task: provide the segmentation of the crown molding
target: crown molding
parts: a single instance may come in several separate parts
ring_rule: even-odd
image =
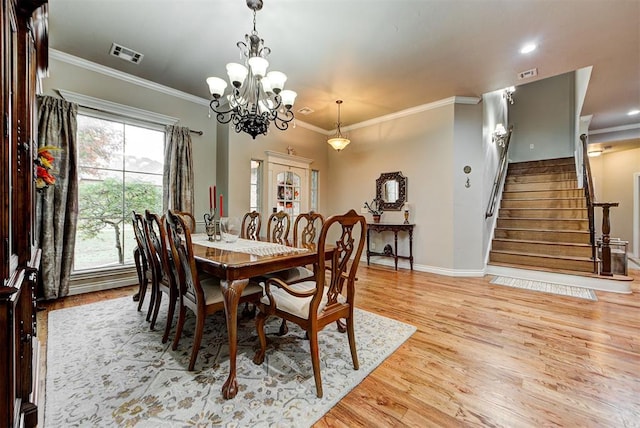
[[[53,59],[110,77],[148,89],[188,101],[200,105],[209,106],[210,100],[187,93],[123,72],[77,57],[55,49],[49,49],[49,58]],[[295,126],[299,126],[322,134],[329,134],[329,132],[323,129],[300,120],[295,119]]]
[[[98,73],[132,84],[162,93],[204,106],[209,106],[209,100],[186,93],[163,85],[122,72],[54,49],[49,49],[49,57],[84,69]],[[482,99],[478,97],[470,97],[454,96],[445,99],[417,106],[344,127],[342,128],[345,132],[413,115],[422,112],[453,104],[462,104],[473,105],[478,104]],[[294,118],[296,127],[299,126],[324,135],[334,135],[337,129],[327,130]]]
[[[640,129],[640,123],[636,124],[634,124],[618,126],[616,127],[606,128],[594,130],[589,131],[589,134],[592,135],[602,134],[616,132],[625,131],[629,130]]]
[[[113,102],[61,89],[55,89],[65,100],[78,104],[80,106],[106,112],[120,115],[148,122],[157,123],[163,125],[174,125],[179,122],[179,119],[174,117]]]
[[[482,98],[476,97],[468,97],[454,96],[442,100],[420,105],[379,117],[351,125],[342,127],[342,130],[346,132],[357,129],[409,116],[426,111],[449,105],[458,104],[474,105],[480,102]],[[329,135],[336,133],[336,129],[329,131]]]
[[[51,48],[49,51],[50,58],[101,74],[129,83],[182,99],[198,104],[208,106],[210,102],[206,99],[202,98],[138,77],[74,56]]]

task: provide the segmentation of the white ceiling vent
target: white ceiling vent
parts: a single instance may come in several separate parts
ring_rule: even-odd
[[[537,76],[538,72],[537,73],[537,68],[534,68],[529,70],[518,73],[518,79],[520,79],[520,80],[529,78]]]
[[[136,64],[140,63],[144,55],[133,50],[117,44],[113,43],[111,47],[110,53],[111,55],[127,61]]]
[[[298,110],[297,109],[297,113],[303,114],[304,115],[308,115],[315,112],[314,111],[314,110],[308,107],[303,107]]]

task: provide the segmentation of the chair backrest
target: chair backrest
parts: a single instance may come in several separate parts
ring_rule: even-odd
[[[288,239],[289,232],[291,225],[290,216],[287,212],[279,211],[270,215],[267,226],[267,240],[270,242],[274,242],[281,243]]]
[[[196,228],[196,221],[194,216],[192,213],[183,211],[174,211],[175,214],[181,217],[184,223],[188,228],[190,233],[194,233]]]
[[[151,262],[150,253],[148,244],[144,230],[145,226],[145,222],[142,215],[132,210],[132,221],[135,239],[141,255],[144,269],[146,270]]]
[[[261,227],[261,214],[255,210],[247,213],[243,216],[241,230],[241,238],[254,240],[258,239]]]
[[[170,261],[170,265],[177,281],[181,296],[195,303],[204,302],[204,293],[200,284],[198,274],[192,249],[192,244],[191,235],[181,216],[168,209],[165,219],[166,230],[172,256]]]
[[[169,255],[170,249],[168,245],[166,231],[161,218],[156,214],[152,213],[148,210],[145,210],[145,223],[149,247],[153,262],[158,275],[158,280],[165,279],[172,288],[174,285],[174,277],[169,262],[170,258]]]
[[[328,218],[323,225],[318,242],[318,252],[317,269],[314,265],[316,276],[316,284],[318,291],[328,288],[327,295],[327,307],[338,302],[338,297],[342,292],[346,282],[347,288],[347,302],[353,304],[355,292],[355,278],[366,237],[366,219],[353,209],[343,215],[335,215]],[[324,257],[325,249],[327,245],[335,245],[335,250],[328,266]],[[327,242],[329,239],[328,235],[332,227],[341,229],[341,234],[335,242]],[[318,292],[312,300],[310,313],[316,313],[322,293]],[[328,271],[329,275],[324,274]],[[350,259],[352,260],[349,266]]]
[[[296,245],[307,245],[316,243],[319,237],[319,233],[324,223],[324,218],[321,214],[311,211],[308,213],[302,213],[297,216],[293,228],[293,240]]]

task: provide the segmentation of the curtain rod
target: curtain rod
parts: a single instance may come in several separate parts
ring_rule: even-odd
[[[203,131],[191,130],[190,129],[190,133],[193,133],[198,135],[201,136],[203,135]]]

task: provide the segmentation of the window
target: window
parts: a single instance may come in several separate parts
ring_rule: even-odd
[[[319,170],[311,170],[311,178],[310,199],[311,197],[310,204],[310,210],[315,212],[319,212],[319,192],[318,194],[319,188]]]
[[[74,271],[119,267],[133,263],[133,250],[136,245],[131,218],[132,210],[143,213],[146,208],[157,213],[162,211],[162,190],[165,134],[162,126],[142,125],[123,118],[109,115],[91,116],[87,114],[78,114],[78,201],[79,205],[74,264]]]
[[[254,211],[261,212],[261,196],[260,198],[262,187],[262,161],[256,160],[251,160],[251,164],[250,167],[251,171],[250,186],[250,203],[249,212]]]

